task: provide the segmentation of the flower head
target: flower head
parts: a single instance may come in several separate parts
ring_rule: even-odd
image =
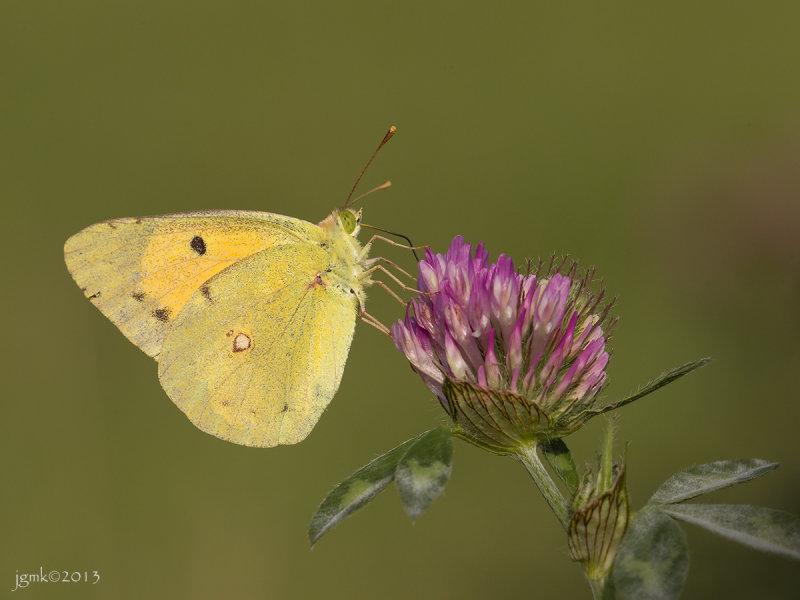
[[[608,323],[607,315],[610,305],[603,305],[603,291],[593,292],[593,271],[579,272],[577,263],[552,260],[548,266],[540,264],[535,272],[517,273],[512,260],[503,254],[492,264],[482,242],[474,250],[458,235],[444,256],[428,250],[419,265],[418,288],[422,293],[408,305],[405,319],[394,324],[391,332],[396,345],[468,438],[501,449],[512,449],[519,444],[541,437],[554,438],[569,434],[591,416],[587,412],[606,379]]]

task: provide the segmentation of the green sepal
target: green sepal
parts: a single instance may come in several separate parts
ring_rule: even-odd
[[[512,454],[520,444],[534,439],[543,431],[548,431],[553,425],[551,418],[537,403],[511,391],[487,388],[465,381],[455,381],[445,377],[442,388],[442,392],[447,400],[446,409],[455,426],[464,435],[456,434],[468,441],[477,440],[477,444],[498,449],[500,453]]]
[[[647,503],[661,505],[681,502],[721,488],[727,487],[759,477],[778,467],[779,463],[771,462],[760,459],[734,459],[714,462],[690,467],[674,474],[659,487]]]
[[[659,508],[649,505],[637,513],[625,534],[613,567],[612,579],[617,599],[622,600],[670,600],[678,597],[688,574],[689,560],[688,547],[685,535],[679,525]]]
[[[618,409],[655,391],[663,387],[685,375],[707,364],[712,360],[709,356],[708,357],[692,361],[668,371],[664,373],[642,387],[632,395],[622,400],[611,403],[603,407],[595,409],[589,409],[580,413],[579,417],[576,421],[582,423],[594,416]]]
[[[498,456],[508,456],[514,454],[513,450],[509,449],[487,443],[474,437],[462,427],[455,423],[450,429],[450,433],[454,437],[471,444],[482,450]]]
[[[560,438],[551,440],[541,445],[540,448],[547,462],[566,486],[571,494],[576,491],[580,483],[580,478],[570,451],[564,441]]]
[[[430,504],[443,490],[449,478],[452,467],[452,441],[450,431],[442,427],[438,427],[424,434],[409,447],[398,463],[395,473],[395,479],[399,495],[407,513],[413,520],[427,508]]]
[[[759,550],[778,554],[790,558],[800,560],[800,518],[790,513],[764,507],[747,505],[703,504],[683,504],[662,507],[663,511],[675,518],[700,526],[729,539]]]
[[[389,484],[394,477],[397,464],[410,447],[429,432],[425,432],[403,443],[375,459],[355,472],[335,487],[322,502],[313,516],[308,531],[309,540],[312,545],[326,532],[345,518],[365,505]]]

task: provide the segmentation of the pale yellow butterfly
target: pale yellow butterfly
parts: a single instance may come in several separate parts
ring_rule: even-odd
[[[67,267],[84,294],[133,343],[158,362],[158,376],[166,393],[198,428],[230,442],[259,447],[298,443],[310,433],[338,388],[352,340],[356,317],[364,313],[365,289],[372,281],[367,262],[369,247],[359,244],[361,211],[345,209],[335,211],[317,225],[295,218],[255,211],[214,211],[109,220],[88,227],[68,239],[64,248]],[[394,126],[381,143],[378,150],[395,132]]]

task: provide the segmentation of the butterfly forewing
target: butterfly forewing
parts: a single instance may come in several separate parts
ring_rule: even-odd
[[[136,345],[150,356],[157,356],[172,324],[189,298],[201,289],[206,281],[232,264],[271,246],[320,241],[322,233],[318,226],[300,220],[273,214],[248,211],[213,211],[151,217],[118,219],[92,225],[71,237],[65,244],[65,258],[69,271],[86,296]]]

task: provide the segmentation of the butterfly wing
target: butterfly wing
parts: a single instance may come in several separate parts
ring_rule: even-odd
[[[68,239],[64,248],[67,267],[84,294],[137,346],[150,356],[157,356],[165,338],[182,307],[213,276],[229,266],[270,246],[317,241],[323,236],[319,227],[305,221],[268,213],[248,211],[209,211],[152,217],[116,219],[92,225]]]
[[[286,245],[272,247],[230,266],[206,282],[203,291],[195,292],[178,315],[158,357],[160,380],[168,395],[198,428],[226,440],[250,446],[266,447],[299,442],[307,436],[338,388],[353,334],[358,302],[346,282],[327,278],[332,255],[318,244]]]

